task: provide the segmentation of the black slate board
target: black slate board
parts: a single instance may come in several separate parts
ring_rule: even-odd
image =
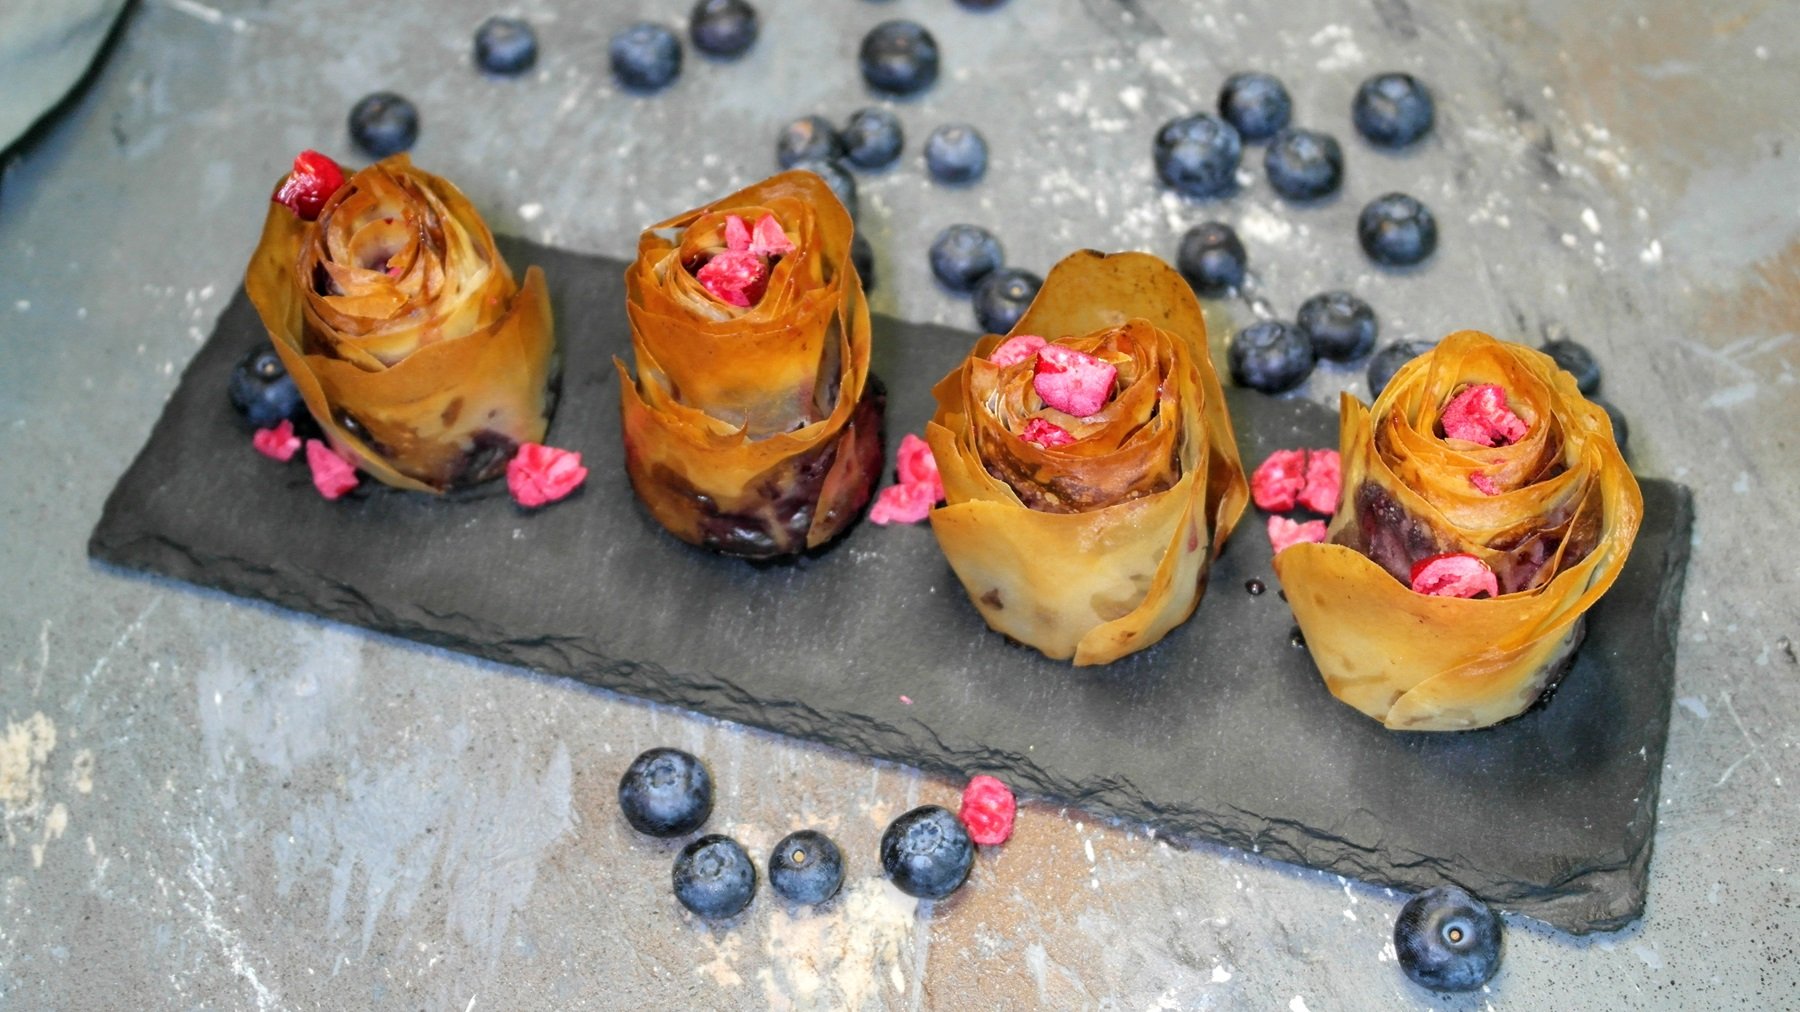
[[[662,533],[635,502],[623,472],[612,355],[628,347],[619,262],[503,240],[510,263],[543,265],[550,280],[566,362],[565,393],[550,441],[583,453],[592,473],[584,492],[538,514],[517,509],[500,484],[441,500],[372,487],[334,504],[315,495],[303,462],[283,466],[255,454],[223,391],[233,361],[265,336],[241,291],[190,365],[141,454],[111,494],[89,547],[94,558],[812,740],[956,777],[987,771],[1032,794],[1406,891],[1452,879],[1497,904],[1575,933],[1621,927],[1642,914],[1671,699],[1678,612],[1692,516],[1689,491],[1666,481],[1645,481],[1646,521],[1623,577],[1592,613],[1588,639],[1552,703],[1498,728],[1455,734],[1393,734],[1332,699],[1290,635],[1292,616],[1276,593],[1262,517],[1252,509],[1229,544],[1196,617],[1154,648],[1103,669],[1077,669],[1010,645],[986,629],[938,551],[928,527],[859,527],[828,553],[790,566],[761,568],[697,551]],[[961,358],[971,334],[878,318],[874,369],[889,385],[889,446],[930,416],[929,386]],[[1276,447],[1335,445],[1336,416],[1312,404],[1232,391],[1230,403],[1245,460],[1253,465]],[[1254,576],[1272,589],[1254,598],[1243,587]]]

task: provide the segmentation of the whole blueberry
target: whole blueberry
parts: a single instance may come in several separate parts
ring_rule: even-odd
[[[972,291],[981,280],[1003,266],[1005,253],[998,239],[986,229],[970,224],[953,224],[939,233],[929,249],[929,260],[933,274],[944,284],[954,290],[964,292]]]
[[[1434,103],[1426,86],[1409,74],[1394,72],[1376,75],[1364,81],[1355,95],[1352,111],[1354,125],[1369,141],[1384,147],[1400,147],[1412,143],[1430,130],[1434,120]]]
[[[793,168],[811,171],[823,179],[854,220],[859,212],[857,187],[854,177],[835,159],[816,159],[798,163]]]
[[[1235,128],[1224,120],[1210,114],[1198,113],[1168,121],[1157,131],[1153,146],[1153,156],[1158,175],[1164,183],[1182,193],[1193,197],[1209,197],[1225,194],[1233,188],[1242,153],[1242,142]]]
[[[664,747],[650,749],[634,759],[621,778],[618,794],[621,811],[628,823],[639,832],[658,837],[680,836],[699,828],[712,813],[713,791],[710,774],[695,756],[677,749]]]
[[[1329,134],[1289,127],[1277,133],[1265,152],[1265,169],[1272,187],[1283,196],[1291,200],[1313,200],[1335,192],[1341,184],[1343,176],[1343,155],[1338,142]]]
[[[641,92],[657,91],[670,83],[679,75],[682,62],[682,47],[675,33],[664,25],[641,21],[624,29],[612,37],[609,46],[610,63],[615,76],[626,89]]]
[[[928,172],[937,182],[952,185],[971,183],[980,179],[985,173],[988,161],[988,149],[985,139],[972,125],[957,123],[939,126],[928,135],[923,150]]]
[[[884,832],[880,842],[881,865],[890,880],[906,894],[923,899],[940,899],[955,891],[966,880],[974,860],[974,846],[965,827],[950,811],[935,805],[925,805],[909,811],[895,819]]]
[[[859,231],[853,234],[850,252],[851,260],[858,274],[864,292],[871,291],[876,287],[875,261],[872,248],[865,235]]]
[[[1612,425],[1614,441],[1622,454],[1628,449],[1629,428],[1626,418],[1620,410],[1610,402],[1596,399],[1592,402],[1602,408],[1607,414]]]
[[[1374,312],[1367,302],[1347,291],[1332,291],[1313,296],[1301,305],[1295,323],[1308,335],[1318,356],[1336,361],[1350,361],[1360,358],[1372,349],[1378,333],[1378,323]]]
[[[474,58],[481,69],[496,75],[513,75],[520,74],[534,65],[538,54],[536,34],[529,24],[520,18],[495,15],[488,18],[479,26],[474,37]]]
[[[419,129],[419,114],[413,103],[394,92],[382,91],[369,94],[357,102],[349,112],[348,127],[352,140],[373,157],[382,158],[410,149],[416,141]]]
[[[939,50],[934,37],[921,24],[907,20],[891,20],[874,26],[863,38],[860,50],[860,66],[863,77],[869,86],[879,91],[899,95],[915,94],[933,84],[939,72]]]
[[[778,895],[794,903],[816,904],[823,902],[837,893],[843,881],[844,869],[842,854],[837,845],[823,833],[811,830],[800,830],[785,836],[774,848],[768,861],[768,874],[770,885]]]
[[[1411,196],[1400,193],[1389,193],[1370,202],[1360,214],[1357,227],[1359,241],[1368,256],[1378,263],[1391,266],[1403,266],[1415,264],[1430,256],[1437,244],[1437,228],[1434,217],[1426,206]]]
[[[272,426],[283,420],[300,417],[304,410],[303,400],[292,378],[274,349],[267,346],[251,350],[234,365],[228,383],[228,393],[231,405],[257,429]]]
[[[903,147],[904,133],[898,117],[886,108],[874,107],[859,110],[852,114],[841,135],[846,148],[845,157],[851,164],[864,169],[879,169],[891,164],[899,155]]]
[[[754,7],[745,0],[698,0],[690,12],[689,23],[689,37],[696,49],[711,56],[730,58],[743,54],[756,41],[759,31],[758,15]]]
[[[1238,131],[1243,141],[1252,142],[1266,139],[1288,125],[1292,111],[1291,99],[1283,83],[1272,75],[1255,72],[1239,72],[1228,77],[1219,93],[1218,106],[1219,114]]]
[[[1503,926],[1498,916],[1485,904],[1456,886],[1438,886],[1417,894],[1404,905],[1395,923],[1394,944],[1400,967],[1415,983],[1439,991],[1473,991],[1492,978],[1499,967]]]
[[[1004,334],[1011,330],[1036,296],[1043,280],[1031,272],[1016,268],[1003,267],[990,273],[976,285],[971,300],[978,324],[988,333]]]
[[[1228,360],[1233,381],[1238,385],[1269,393],[1276,393],[1290,389],[1304,381],[1314,368],[1315,354],[1309,337],[1299,328],[1283,321],[1263,320],[1240,330],[1231,341],[1228,351]]]
[[[1236,288],[1244,281],[1247,267],[1247,254],[1235,230],[1224,222],[1210,221],[1194,226],[1184,235],[1177,250],[1176,266],[1197,293],[1216,298]]]
[[[674,891],[679,903],[695,914],[706,919],[721,919],[731,917],[746,908],[755,894],[757,878],[753,863],[743,847],[732,838],[718,834],[708,834],[689,843],[675,859],[672,875]]]
[[[837,159],[845,153],[844,140],[829,121],[818,115],[809,115],[788,123],[778,136],[776,146],[777,161],[783,169],[807,162]]]
[[[1432,342],[1417,340],[1403,340],[1384,347],[1371,358],[1367,368],[1367,378],[1371,397],[1379,396],[1391,379],[1408,362],[1433,348]]]
[[[1601,371],[1597,360],[1585,346],[1571,339],[1548,340],[1540,349],[1552,358],[1558,366],[1573,375],[1580,393],[1590,395],[1598,390],[1601,380]]]

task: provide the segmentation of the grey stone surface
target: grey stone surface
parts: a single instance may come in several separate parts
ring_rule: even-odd
[[[742,64],[690,60],[680,82],[656,99],[620,95],[605,76],[605,37],[639,15],[678,21],[687,3],[519,4],[547,41],[537,70],[517,82],[482,79],[468,64],[469,37],[489,6],[145,2],[91,88],[7,166],[0,196],[0,566],[11,584],[0,617],[0,993],[9,1007],[546,1007],[1569,1007],[1780,1007],[1800,985],[1793,947],[1800,685],[1791,533],[1796,527],[1794,332],[1800,328],[1800,176],[1789,105],[1800,81],[1800,14],[1790,5],[1475,3],[1355,5],[1016,0],[982,15],[945,3],[764,0],[764,37]],[[996,156],[981,185],[951,192],[926,183],[914,143],[892,171],[858,180],[882,275],[875,307],[912,320],[966,323],[967,305],[934,287],[923,260],[931,234],[958,219],[995,227],[1015,263],[1041,270],[1075,246],[1148,249],[1168,257],[1188,224],[1217,215],[1240,227],[1256,271],[1255,298],[1212,306],[1216,344],[1262,307],[1285,316],[1317,289],[1350,286],[1376,305],[1387,341],[1477,326],[1508,338],[1572,335],[1595,349],[1607,371],[1603,393],[1629,414],[1639,469],[1695,488],[1697,520],[1647,916],[1622,933],[1575,939],[1515,919],[1491,993],[1450,1001],[1409,986],[1386,945],[1401,896],[1046,805],[1026,805],[1014,842],[981,858],[970,886],[950,901],[922,907],[873,877],[875,842],[885,821],[919,801],[954,802],[955,783],[171,584],[92,570],[82,552],[103,498],[236,285],[271,183],[298,147],[349,157],[343,115],[361,93],[390,86],[421,104],[420,163],[461,183],[498,230],[581,250],[624,255],[641,225],[769,172],[778,124],[809,111],[841,117],[869,101],[848,65],[863,27],[891,15],[925,20],[943,42],[945,73],[931,93],[897,106],[913,138],[952,118],[977,123]],[[683,917],[664,886],[674,849],[635,838],[608,801],[629,756],[660,743],[706,755],[723,787],[714,824],[760,854],[795,824],[827,828],[851,858],[847,893],[819,913],[760,901],[734,925],[712,929]],[[1252,66],[1286,78],[1303,124],[1334,131],[1347,150],[1346,193],[1321,207],[1287,207],[1252,170],[1237,198],[1203,206],[1159,194],[1148,167],[1149,135],[1169,115],[1207,106],[1226,73]],[[1363,75],[1392,67],[1420,73],[1439,95],[1439,127],[1415,152],[1386,156],[1354,138],[1347,103]],[[1444,233],[1437,258],[1410,274],[1372,271],[1349,227],[1362,201],[1404,187],[1432,204]],[[1304,396],[1361,388],[1356,369],[1324,369]]]
[[[59,102],[89,67],[125,5],[125,0],[37,0],[9,4],[0,10],[0,97],[0,152],[4,151]]]

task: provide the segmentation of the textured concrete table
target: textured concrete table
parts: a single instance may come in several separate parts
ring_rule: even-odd
[[[16,153],[0,186],[0,564],[9,584],[0,616],[0,1003],[8,1007],[828,1007],[1445,1007],[1401,977],[1387,940],[1402,897],[1037,803],[952,901],[922,908],[873,875],[875,842],[885,821],[916,802],[952,802],[959,786],[686,714],[87,564],[83,545],[105,494],[238,281],[270,182],[302,146],[351,158],[342,117],[361,93],[393,87],[421,105],[420,162],[460,182],[497,229],[583,250],[626,254],[640,225],[770,172],[776,127],[811,111],[839,119],[870,100],[853,74],[856,39],[885,16],[918,17],[942,40],[947,71],[931,93],[897,106],[911,137],[902,165],[861,181],[864,224],[879,257],[878,310],[966,325],[968,307],[931,283],[922,251],[940,226],[965,219],[995,228],[1014,262],[1040,271],[1078,245],[1172,253],[1182,230],[1211,216],[1236,223],[1254,258],[1253,298],[1210,306],[1217,343],[1258,311],[1287,315],[1313,291],[1348,285],[1376,304],[1387,340],[1475,327],[1526,341],[1568,333],[1606,364],[1605,394],[1630,416],[1638,468],[1693,485],[1699,510],[1648,915],[1627,931],[1577,940],[1514,919],[1505,965],[1487,993],[1447,1002],[1452,1008],[1778,1007],[1800,990],[1792,943],[1800,814],[1800,607],[1796,607],[1795,331],[1800,329],[1800,173],[1790,101],[1800,87],[1800,9],[1741,0],[1707,9],[1667,0],[1616,13],[1552,3],[1195,4],[1176,0],[1017,0],[983,15],[937,0],[763,0],[764,39],[738,64],[690,59],[679,83],[654,99],[618,94],[604,70],[606,37],[637,15],[678,22],[687,2],[520,3],[546,40],[539,69],[518,82],[481,78],[466,56],[483,3],[271,5],[145,0],[85,92]],[[851,855],[847,892],[821,913],[793,914],[765,898],[731,931],[685,918],[666,889],[671,848],[635,837],[611,802],[618,772],[633,753],[671,743],[707,757],[723,790],[713,824],[762,853],[792,824],[824,826]],[[1300,209],[1274,198],[1253,155],[1239,196],[1203,205],[1160,193],[1147,166],[1150,133],[1170,115],[1207,106],[1226,73],[1251,66],[1280,74],[1296,95],[1299,122],[1336,133],[1350,163],[1342,197]],[[1348,96],[1369,72],[1414,70],[1437,87],[1439,129],[1415,154],[1376,153],[1348,128]],[[1389,188],[1432,202],[1445,231],[1439,255],[1412,274],[1374,272],[1353,243],[1355,210]],[[996,155],[986,182],[955,192],[929,185],[916,155],[925,132],[949,119],[978,124]],[[1359,370],[1321,368],[1305,396],[1363,389]]]

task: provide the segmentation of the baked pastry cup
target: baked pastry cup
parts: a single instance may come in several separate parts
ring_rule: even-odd
[[[482,482],[501,474],[519,444],[543,441],[553,403],[556,346],[548,291],[541,270],[531,266],[518,286],[480,214],[450,182],[413,166],[407,155],[397,154],[354,173],[325,203],[314,221],[274,201],[244,279],[247,291],[308,408],[333,447],[379,481],[398,488],[437,493]]]
[[[1642,518],[1642,495],[1614,440],[1607,412],[1579,394],[1574,379],[1539,351],[1466,330],[1450,336],[1397,372],[1370,409],[1346,393],[1341,408],[1342,503],[1323,544],[1298,544],[1279,553],[1273,563],[1318,669],[1334,696],[1394,730],[1439,731],[1485,727],[1521,714],[1560,679],[1584,634],[1586,613],[1620,575]],[[1415,572],[1445,557],[1491,577],[1491,589],[1474,598],[1415,591]],[[1511,435],[1459,429],[1457,412],[1498,387],[1515,431]]]
[[[947,504],[929,514],[934,534],[969,597],[990,627],[1049,656],[1083,665],[1106,664],[1155,643],[1192,614],[1201,596],[1209,568],[1247,503],[1247,487],[1220,384],[1208,357],[1204,315],[1188,283],[1165,262],[1144,253],[1104,254],[1089,250],[1071,254],[1052,269],[1035,300],[1007,338],[988,334],[934,390],[938,408],[925,431],[944,483]],[[1079,416],[1052,406],[1040,392],[1039,374],[1074,352],[1115,369],[1101,404]]]
[[[871,327],[864,292],[850,256],[853,222],[824,181],[814,173],[795,169],[653,226],[644,232],[625,278],[635,371],[617,357],[627,469],[633,488],[654,519],[682,541],[752,560],[789,557],[820,547],[845,531],[866,506],[882,467],[885,394],[869,374]],[[754,283],[724,292],[745,304],[735,305],[701,278],[710,264],[728,255],[743,258],[758,274]],[[756,253],[743,247],[753,234]]]

